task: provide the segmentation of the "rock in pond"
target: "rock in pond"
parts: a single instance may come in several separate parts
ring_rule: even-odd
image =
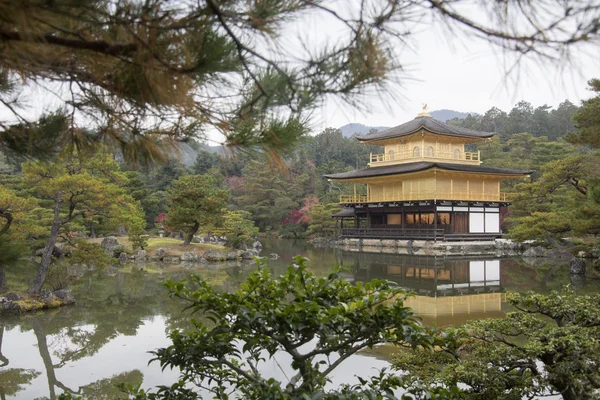
[[[108,254],[113,257],[119,257],[120,253],[125,250],[123,245],[119,243],[116,237],[112,236],[108,236],[103,239],[100,245],[104,251]]]
[[[258,252],[255,250],[248,250],[243,252],[242,257],[244,259],[253,259],[253,258],[258,256]]]
[[[586,267],[586,265],[584,261],[578,258],[573,258],[571,259],[570,266],[570,272],[571,274],[580,275],[585,275]]]
[[[147,251],[145,250],[139,250],[136,256],[136,261],[145,261],[147,258]]]
[[[158,260],[163,260],[167,253],[165,252],[167,251],[162,248],[158,248],[155,253],[156,256]]]
[[[205,252],[203,257],[208,261],[223,261],[227,258],[224,254],[217,250],[207,250],[209,251]]]
[[[55,296],[63,301],[63,304],[73,304],[75,303],[75,299],[72,295],[70,290],[64,289],[60,289],[62,290],[57,290],[53,292]]]
[[[119,254],[118,261],[120,264],[124,264],[128,262],[129,261],[127,253],[123,252],[122,252]]]
[[[525,257],[544,257],[547,250],[540,246],[535,246],[537,247],[532,247],[523,252],[522,256]]]
[[[234,260],[242,258],[243,252],[244,251],[239,250],[238,251],[230,252],[226,253],[225,258],[226,256],[226,260]]]
[[[262,245],[260,241],[256,240],[253,244],[254,245],[252,245],[254,249],[257,249],[262,248]]]
[[[199,261],[200,258],[198,254],[193,252],[186,252],[181,255],[180,260],[186,262],[195,262]]]
[[[279,255],[275,253],[271,253],[269,256],[270,259],[275,260],[279,259],[280,257]]]
[[[15,293],[9,293],[4,296],[7,300],[12,301],[17,301],[22,299],[23,298],[19,295]]]

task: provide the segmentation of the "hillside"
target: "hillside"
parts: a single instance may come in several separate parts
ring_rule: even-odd
[[[478,113],[468,112],[461,112],[445,109],[441,109],[443,110],[439,110],[431,111],[430,113],[432,117],[438,120],[445,122],[452,119],[457,118],[461,119],[466,118],[469,114],[476,115]]]
[[[377,131],[381,131],[390,128],[386,126],[377,126],[373,127],[364,125],[359,123],[350,123],[338,128],[341,130],[344,137],[349,137],[355,134],[363,135],[368,133],[372,129],[376,129]],[[444,109],[440,110],[430,111],[431,116],[436,119],[445,122],[454,118],[458,118],[461,119],[465,118],[470,114],[476,115],[476,113],[468,113],[455,111],[453,110]]]
[[[341,131],[344,137],[349,137],[355,134],[363,135],[368,133],[371,129],[375,129],[379,131],[384,130],[390,128],[384,126],[372,127],[357,123],[349,123],[339,128]]]

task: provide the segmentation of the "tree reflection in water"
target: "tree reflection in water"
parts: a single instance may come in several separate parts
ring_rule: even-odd
[[[0,400],[6,400],[7,396],[12,396],[24,389],[24,385],[31,384],[29,383],[41,373],[32,369],[14,368],[10,368],[8,369],[0,370]],[[9,361],[2,353],[2,348],[5,326],[0,324],[0,369],[9,365]]]
[[[180,312],[183,304],[169,297],[160,283],[166,279],[181,280],[193,273],[200,274],[210,284],[223,291],[236,290],[255,266],[230,263],[204,265],[164,264],[147,263],[141,270],[139,265],[127,265],[111,270],[81,271],[80,283],[72,289],[78,303],[74,306],[46,312],[2,319],[0,323],[0,400],[8,397],[31,398],[42,396],[53,399],[65,390],[81,396],[105,399],[118,397],[117,383],[141,384],[145,376],[153,381],[145,385],[170,384],[168,375],[152,375],[146,364],[151,356],[146,353],[151,347],[141,346],[140,354],[133,356],[125,352],[118,354],[113,365],[90,366],[113,341],[123,345],[137,342],[140,331],[158,328],[161,332],[151,332],[154,337],[163,337],[172,329],[186,329],[189,325],[189,314]],[[391,280],[417,292],[420,303],[430,308],[424,310],[424,316],[434,311],[437,325],[461,323],[459,304],[470,298],[468,319],[482,317],[475,306],[485,305],[486,318],[496,311],[499,316],[505,311],[503,303],[493,309],[488,297],[499,296],[506,291],[538,290],[543,291],[561,286],[569,282],[568,270],[556,265],[529,265],[517,260],[502,260],[496,269],[493,263],[484,263],[486,274],[481,282],[478,277],[480,258],[468,260],[344,252],[339,249],[304,247],[282,240],[275,245],[266,242],[263,254],[278,253],[281,259],[269,261],[268,266],[276,275],[284,272],[294,255],[301,254],[310,257],[315,275],[324,276],[330,273],[333,266],[342,264],[345,268],[345,279],[354,282],[380,278]],[[36,345],[39,356],[34,360],[19,359],[19,368],[9,369],[9,358],[15,358],[9,350]],[[97,380],[90,382],[89,375],[66,374],[67,368],[76,367],[68,371],[75,371],[83,364],[92,369]],[[443,302],[452,303],[453,307],[447,319],[442,319]],[[136,362],[127,366],[120,365],[120,357],[137,357]]]

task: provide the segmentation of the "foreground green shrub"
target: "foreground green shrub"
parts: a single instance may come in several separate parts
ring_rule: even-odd
[[[360,378],[360,384],[332,389],[326,389],[330,374],[345,360],[363,349],[382,344],[391,344],[401,346],[431,348],[436,340],[423,326],[412,310],[402,304],[408,295],[388,281],[380,280],[354,285],[341,280],[336,271],[323,279],[315,276],[307,270],[306,259],[297,257],[284,275],[274,278],[267,268],[261,268],[252,274],[239,290],[233,293],[220,293],[196,276],[186,283],[168,282],[171,295],[189,301],[189,308],[200,318],[192,321],[192,328],[186,331],[174,331],[171,335],[172,345],[154,352],[163,369],[177,367],[180,371],[180,381],[171,387],[161,387],[154,394],[130,388],[131,396],[138,399],[196,398],[195,390],[200,387],[216,398],[281,399],[322,398],[390,398],[399,381],[398,377],[384,372],[371,379]],[[287,382],[280,382],[261,375],[259,365],[279,353],[286,353],[292,360],[291,367],[293,374]]]

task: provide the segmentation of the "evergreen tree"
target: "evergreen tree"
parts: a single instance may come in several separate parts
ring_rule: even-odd
[[[481,130],[487,132],[493,132],[500,133],[505,132],[505,128],[508,121],[508,117],[507,113],[501,110],[496,107],[493,107],[483,115],[481,119]]]
[[[531,133],[533,125],[533,119],[534,109],[530,102],[523,101],[519,101],[508,114],[507,124],[505,127],[505,132],[509,134],[526,133]]]
[[[565,102],[560,103],[558,107],[551,111],[551,128],[548,134],[549,140],[557,140],[575,131],[575,125],[573,119],[579,108],[573,104],[568,100],[563,101]]]
[[[323,236],[326,238],[334,236],[335,232],[336,220],[331,215],[339,211],[339,205],[335,203],[331,203],[326,205],[322,204],[317,204],[313,206],[310,215],[311,219],[308,228],[308,233],[317,236]]]
[[[548,137],[553,135],[552,124],[551,117],[549,111],[551,107],[547,105],[542,106],[538,107],[534,110],[531,122],[531,128],[530,133],[534,136],[540,137],[543,136]]]
[[[110,220],[115,219],[127,226],[139,224],[143,217],[139,204],[128,195],[122,187],[126,179],[109,153],[100,150],[94,154],[64,154],[55,162],[50,163],[40,161],[23,163],[24,185],[36,197],[47,201],[52,212],[48,236],[43,249],[42,256],[37,275],[29,289],[30,293],[38,293],[44,284],[58,237],[62,235],[68,238],[69,224],[100,214]]]
[[[168,191],[167,204],[168,202],[168,216],[167,223],[170,227],[181,230],[185,233],[184,241],[184,245],[190,244],[194,236],[198,231],[201,226],[212,226],[218,223],[225,213],[225,208],[228,197],[228,192],[220,188],[218,184],[211,175],[185,175],[174,181]]]
[[[567,139],[573,143],[578,144],[587,145],[597,149],[600,148],[600,79],[593,79],[588,82],[590,89],[596,93],[595,97],[583,101],[581,109],[572,117],[578,130],[574,133],[569,135]]]
[[[290,189],[290,185],[282,174],[281,170],[274,166],[256,161],[250,161],[243,170],[243,176],[244,180],[242,194],[233,199],[234,204],[244,210],[249,211],[252,215],[254,221],[261,231],[277,230],[281,224],[283,219],[293,210],[298,208],[298,204],[294,199],[295,195]]]
[[[0,293],[4,292],[7,288],[4,268],[18,259],[25,252],[25,236],[28,232],[25,214],[36,206],[34,199],[19,197],[14,191],[0,185]]]
[[[244,248],[244,246],[251,244],[258,233],[258,228],[255,226],[250,213],[246,211],[237,210],[239,211],[228,211],[224,214],[222,222],[219,227],[215,230],[215,234],[219,236],[225,236],[230,245],[235,248]]]
[[[219,154],[205,150],[198,151],[195,163],[192,167],[193,172],[200,175],[208,173],[211,169],[219,166],[221,159]]]

